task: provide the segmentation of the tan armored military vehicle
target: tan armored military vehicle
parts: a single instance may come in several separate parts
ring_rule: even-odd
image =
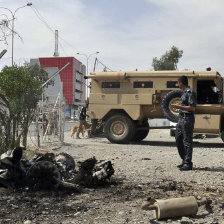
[[[170,105],[174,103],[179,103],[181,92],[178,88],[177,81],[179,76],[186,75],[189,81],[189,85],[197,94],[196,120],[194,133],[219,134],[224,141],[224,115],[223,92],[223,79],[219,73],[214,71],[134,71],[126,72],[100,72],[92,73],[87,77],[92,79],[89,101],[89,108],[90,116],[93,122],[94,128],[99,121],[104,123],[104,134],[112,143],[127,143],[131,141],[141,141],[148,135],[150,127],[149,128],[148,119],[159,118],[166,118],[173,122],[177,122],[178,118],[178,111],[173,109]]]

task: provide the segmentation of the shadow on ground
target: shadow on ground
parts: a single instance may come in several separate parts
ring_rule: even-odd
[[[157,146],[172,147],[176,147],[176,142],[164,141],[143,141],[141,142],[132,142],[133,145],[142,145]],[[224,150],[224,143],[203,143],[195,141],[194,142],[194,147],[197,148],[223,148]]]
[[[209,168],[211,167],[206,167],[200,168],[202,167],[197,167],[193,169],[196,171],[201,171],[216,172],[224,172],[224,167],[215,167]]]

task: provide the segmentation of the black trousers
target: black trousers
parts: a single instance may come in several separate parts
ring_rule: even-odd
[[[184,117],[180,116],[176,128],[176,142],[179,154],[184,164],[193,166],[192,160],[193,146],[193,134],[195,119],[193,115],[192,116],[188,116]]]

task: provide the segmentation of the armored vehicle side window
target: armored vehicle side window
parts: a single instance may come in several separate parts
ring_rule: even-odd
[[[120,88],[120,82],[102,82],[102,88]]]
[[[222,102],[222,94],[220,90],[217,87],[214,81],[212,80],[199,80],[197,83],[197,103],[200,104],[218,104]]]
[[[133,86],[135,87],[133,88],[153,88],[153,82],[149,81],[151,82],[134,82]]]
[[[167,88],[178,88],[178,82],[176,81],[167,81]]]

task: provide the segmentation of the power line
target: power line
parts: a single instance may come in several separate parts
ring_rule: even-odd
[[[13,34],[6,34],[6,31],[2,29],[4,28],[1,27],[4,27],[8,29],[12,33],[16,34],[23,43],[24,43],[23,39],[19,34],[19,33],[14,30],[12,30],[10,22],[14,20],[13,19],[9,20],[6,14],[1,14],[1,16],[3,15],[8,19],[6,20],[2,20],[2,23],[0,23],[0,28],[3,34],[3,40],[4,40],[6,45],[8,45],[8,43],[6,37],[11,35]]]
[[[34,12],[41,22],[44,23],[45,26],[54,34],[55,31],[54,30],[49,24],[37,8],[33,5],[31,7]],[[70,47],[74,49],[74,50],[78,52],[80,51],[76,48],[66,40],[59,35],[58,37],[66,44]],[[96,58],[98,63],[99,63],[105,67],[107,69],[111,71],[114,71],[111,69],[103,63],[101,61],[100,62],[98,58]],[[64,52],[67,56],[67,54],[64,49],[61,43],[60,42],[59,40],[59,44],[61,48]]]
[[[31,7],[34,12],[37,16],[45,25],[48,29],[54,33],[54,31],[46,21],[42,15],[40,13],[37,8],[33,5]]]
[[[5,37],[9,35],[6,35],[6,34],[1,25],[0,24],[0,29],[3,35],[4,36],[1,38],[4,38],[0,40],[0,41],[4,41],[5,45],[8,45],[7,38]]]
[[[107,69],[111,71],[114,71],[100,61],[98,60],[100,59],[96,58],[97,59],[97,63],[99,63],[105,67]]]
[[[40,17],[41,17],[43,21],[51,30],[51,31],[55,32],[54,31],[50,26],[45,19],[41,14],[38,9],[34,6],[33,6],[37,12]],[[66,40],[59,35],[59,39],[60,39],[69,46],[73,48],[78,52],[80,50],[77,49],[71,44]]]
[[[38,8],[36,8],[33,6],[31,6],[31,7],[33,11],[36,15],[37,17],[47,28],[49,30],[54,34],[54,31],[46,21],[44,18],[37,9]],[[61,43],[59,41],[59,44],[62,50],[67,57],[68,55]]]
[[[67,41],[64,39],[59,35],[59,37],[63,42],[64,40],[64,44],[65,43],[69,46],[73,48],[75,51],[79,52],[79,50],[77,49]]]
[[[34,12],[41,22],[54,34],[55,31],[54,30],[48,23],[46,20],[37,8],[33,5],[31,7]],[[60,39],[69,46],[71,47],[78,52],[78,49],[77,49],[71,44],[66,40],[59,35],[59,39]],[[96,58],[97,62],[98,63],[99,63],[105,67],[107,69],[111,71],[114,71],[111,69],[103,63],[101,61],[100,62],[98,58]],[[59,40],[59,44],[61,48],[64,51],[65,55],[66,53],[61,43],[60,42]],[[83,83],[84,85],[86,84],[84,83]]]
[[[39,20],[43,22],[46,27],[54,34],[55,31],[54,30],[48,23],[44,17],[42,15],[38,9],[33,5],[34,6],[31,6],[32,9],[36,15],[39,19]],[[59,35],[59,39],[60,39],[69,46],[73,48],[77,51],[79,51],[67,41]],[[62,45],[59,40],[59,44],[64,53],[67,55],[67,54]]]

